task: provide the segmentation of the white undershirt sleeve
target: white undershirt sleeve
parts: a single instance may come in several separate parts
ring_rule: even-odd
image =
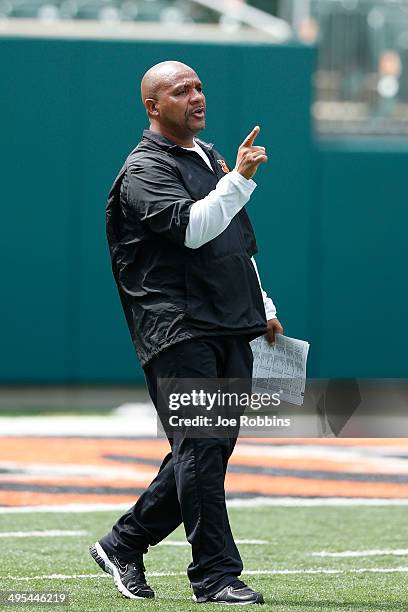
[[[216,188],[212,191],[204,198],[195,202],[191,205],[189,222],[186,229],[185,246],[196,249],[218,236],[226,229],[233,218],[243,207],[248,201],[257,184],[252,179],[248,180],[235,170],[232,170],[221,179],[217,184]]]
[[[271,319],[276,318],[277,314],[276,308],[272,300],[263,289],[262,286],[259,274],[256,263],[254,258],[252,256],[251,260],[253,264],[256,273],[263,298],[266,317],[267,321]]]

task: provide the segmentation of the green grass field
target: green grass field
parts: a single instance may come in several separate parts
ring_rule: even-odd
[[[408,569],[407,557],[402,555],[377,555],[353,557],[313,557],[312,552],[366,551],[376,549],[402,549],[408,544],[407,507],[274,507],[230,509],[230,517],[236,538],[267,540],[268,544],[241,544],[240,549],[245,565],[243,579],[251,586],[263,592],[266,603],[261,609],[279,611],[369,611],[408,610],[408,590],[406,585]],[[185,571],[190,559],[190,547],[160,545],[151,549],[145,558],[150,583],[156,592],[156,600],[128,601],[117,592],[112,580],[99,569],[88,554],[88,546],[108,530],[119,513],[97,512],[64,514],[0,514],[0,532],[32,531],[56,529],[63,530],[85,530],[87,535],[72,537],[1,537],[1,590],[65,591],[69,593],[71,609],[77,611],[155,610],[178,611],[215,609],[213,604],[193,604]],[[51,610],[53,606],[22,605],[3,608],[9,610]],[[180,528],[170,537],[174,540],[184,540],[183,532]],[[154,575],[171,572],[177,574],[173,576]],[[68,578],[50,577],[61,573]],[[217,605],[216,610],[231,607]],[[278,573],[257,573],[265,570]],[[333,569],[338,573],[323,573]],[[54,606],[62,611],[67,607]]]

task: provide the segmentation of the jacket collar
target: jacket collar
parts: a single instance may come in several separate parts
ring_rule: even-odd
[[[152,131],[146,128],[143,132],[143,138],[152,141],[160,147],[166,150],[182,150],[182,147],[181,147],[172,141],[166,138],[162,135],[158,133]],[[201,140],[196,138],[197,142],[206,150],[210,150],[214,147],[212,143],[207,143]]]

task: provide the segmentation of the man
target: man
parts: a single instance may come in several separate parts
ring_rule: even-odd
[[[107,231],[113,270],[132,339],[144,370],[147,385],[154,404],[158,407],[157,379],[226,378],[250,379],[252,375],[252,353],[249,340],[266,333],[272,343],[275,333],[283,333],[273,303],[262,290],[253,256],[257,251],[253,230],[244,207],[256,185],[252,179],[259,165],[267,161],[265,147],[253,145],[260,128],[255,127],[239,148],[235,169],[230,172],[224,159],[212,146],[194,138],[205,126],[206,104],[201,82],[194,70],[182,63],[171,61],[153,66],[144,76],[141,86],[142,100],[151,124],[141,142],[128,157],[111,190],[107,208]],[[263,597],[239,580],[243,565],[231,532],[225,503],[224,480],[228,462],[237,437],[210,437],[198,438],[176,435],[169,437],[171,451],[165,458],[155,479],[133,507],[120,518],[110,531],[89,550],[103,570],[111,574],[119,591],[129,598],[154,598],[153,590],[146,584],[143,556],[151,545],[157,544],[183,522],[187,538],[192,547],[192,562],[187,569],[194,601],[232,604],[263,603]]]

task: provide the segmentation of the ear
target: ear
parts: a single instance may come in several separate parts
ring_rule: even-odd
[[[154,116],[158,116],[159,113],[158,108],[158,101],[154,99],[148,99],[150,98],[144,100],[145,107],[149,115]]]

